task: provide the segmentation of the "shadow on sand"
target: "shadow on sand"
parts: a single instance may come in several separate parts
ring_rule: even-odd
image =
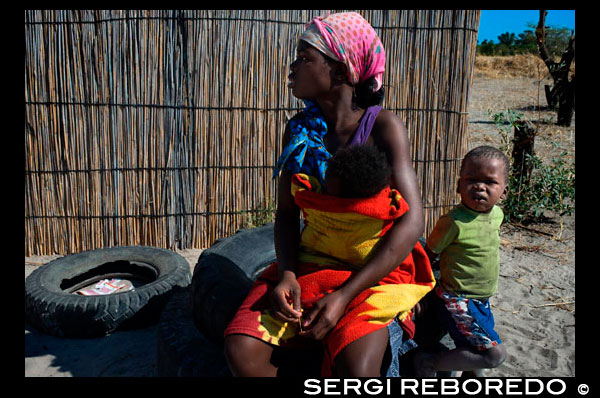
[[[25,376],[105,377],[151,377],[156,375],[156,361],[157,325],[142,329],[116,332],[101,338],[78,339],[53,337],[42,333],[25,323]]]

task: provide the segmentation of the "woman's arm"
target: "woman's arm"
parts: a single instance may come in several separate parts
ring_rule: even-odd
[[[304,334],[308,337],[319,339],[323,338],[337,323],[343,314],[348,303],[362,291],[375,285],[403,261],[411,251],[424,230],[424,215],[420,191],[410,155],[410,148],[407,131],[403,123],[397,116],[390,112],[382,110],[372,131],[372,135],[376,145],[385,152],[392,167],[392,186],[398,190],[409,205],[409,211],[397,220],[381,241],[368,263],[347,282],[343,287],[320,300],[306,315],[303,321],[303,326],[310,327]],[[316,320],[315,324],[311,327],[311,323]]]
[[[398,190],[409,206],[409,211],[395,221],[392,227],[385,236],[368,263],[354,278],[342,288],[350,297],[354,297],[363,290],[376,284],[402,262],[409,255],[417,241],[424,231],[424,214],[420,190],[412,163],[408,134],[405,126],[398,116],[388,111],[382,110],[372,133],[376,145],[385,153],[392,166],[392,178],[391,185]]]
[[[279,283],[273,291],[271,298],[272,305],[275,315],[283,321],[296,321],[300,316],[300,287],[296,279],[295,273],[299,243],[300,239],[299,222],[300,209],[294,202],[291,192],[291,181],[292,173],[284,169],[279,177],[278,188],[278,203],[275,216],[274,235],[274,241],[279,273]],[[285,131],[283,141],[283,148],[290,142],[289,124]]]

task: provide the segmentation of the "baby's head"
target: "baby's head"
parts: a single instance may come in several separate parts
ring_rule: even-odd
[[[390,183],[391,168],[384,153],[379,151],[375,146],[359,145],[355,145],[340,149],[329,159],[325,181],[326,194],[347,198],[364,198],[372,196],[379,192]]]
[[[469,208],[478,212],[489,212],[498,201],[506,196],[508,181],[510,170],[510,162],[504,153],[496,148],[489,146],[480,146],[467,153],[461,164],[460,174],[457,191],[461,196],[461,201]]]

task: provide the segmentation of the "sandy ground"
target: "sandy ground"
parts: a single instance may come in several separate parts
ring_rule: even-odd
[[[506,346],[509,357],[501,366],[488,372],[488,376],[562,376],[575,376],[575,215],[561,218],[557,217],[551,219],[548,223],[518,227],[508,224],[501,228],[501,264],[498,293],[491,301],[498,331]],[[559,127],[555,125],[556,113],[545,109],[544,85],[550,81],[528,78],[488,79],[475,76],[469,103],[469,149],[485,144],[501,147],[501,135],[497,126],[491,122],[490,115],[510,109],[521,114],[523,118],[537,125],[538,131],[535,141],[535,152],[541,159],[548,160],[566,151],[565,160],[574,162],[575,140],[575,116],[570,127]]]
[[[508,358],[500,367],[488,371],[487,376],[533,377],[544,376],[575,376],[575,229],[574,215],[561,219],[555,218],[552,222],[523,228],[507,225],[502,227],[501,266],[498,294],[491,300],[496,320],[497,330],[507,347]],[[62,339],[41,334],[25,325],[25,376],[74,377],[117,376],[156,376],[156,350],[157,326],[135,331],[117,332],[103,338],[93,339]],[[499,136],[496,126],[490,122],[488,111],[499,112],[510,108],[524,113],[529,120],[542,120],[536,145],[542,157],[568,150],[568,157],[574,157],[574,124],[569,128],[559,128],[553,125],[554,112],[538,112],[536,105],[539,91],[539,83],[532,78],[500,79],[475,78],[470,103],[470,148],[484,143],[499,144]],[[25,257],[25,277],[35,268],[59,256]],[[179,253],[194,267],[201,250],[187,250]]]

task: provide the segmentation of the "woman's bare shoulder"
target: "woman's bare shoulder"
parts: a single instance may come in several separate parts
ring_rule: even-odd
[[[407,151],[408,137],[406,126],[400,117],[396,114],[388,110],[382,109],[377,117],[371,134],[377,146],[384,149],[388,152]]]
[[[406,127],[402,119],[396,114],[386,109],[382,109],[377,116],[374,127],[379,131],[398,130],[406,131]]]

